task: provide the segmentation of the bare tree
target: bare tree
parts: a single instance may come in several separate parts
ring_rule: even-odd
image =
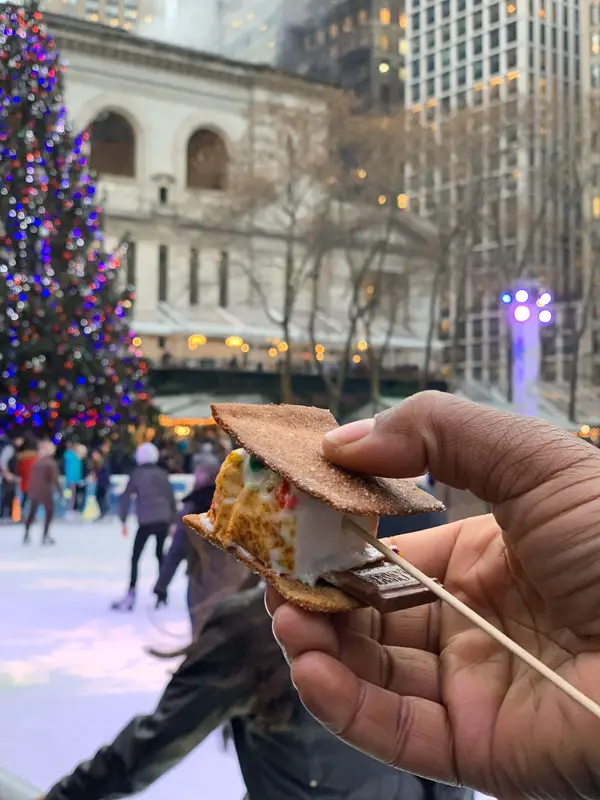
[[[592,175],[587,151],[579,140],[571,144],[570,150],[564,154],[561,177],[564,189],[563,196],[574,214],[571,221],[576,232],[581,233],[582,249],[582,263],[574,265],[579,269],[579,285],[570,286],[574,309],[575,327],[570,333],[572,345],[572,358],[569,374],[569,386],[568,417],[571,422],[577,422],[577,404],[580,376],[583,344],[589,329],[593,309],[597,306],[600,296],[600,230],[597,220],[583,214],[583,204],[587,202],[589,207],[591,199],[588,191],[591,187]],[[597,130],[600,122],[600,103],[594,98],[590,98],[587,107],[589,116],[584,127],[586,132]]]
[[[399,309],[406,300],[409,284],[407,278],[414,253],[431,247],[427,237],[412,224],[404,188],[406,163],[414,147],[407,119],[403,113],[385,119],[358,117],[350,101],[341,120],[339,107],[330,133],[331,195],[328,204],[328,254],[334,265],[336,285],[345,289],[336,293],[336,321],[340,329],[341,342],[326,358],[317,358],[317,367],[326,387],[329,406],[336,413],[340,412],[346,379],[353,360],[364,357],[356,350],[358,338],[365,338],[365,362],[370,374],[372,404],[377,404],[381,366],[400,321]],[[314,272],[312,283],[312,310],[310,322],[312,347],[318,347],[317,321],[327,313],[323,300],[322,275]]]
[[[437,241],[428,310],[428,327],[420,387],[425,388],[430,377],[433,346],[440,325],[442,298],[445,293],[454,297],[452,337],[449,349],[450,375],[455,378],[458,349],[458,331],[464,307],[458,301],[463,298],[471,250],[481,223],[481,209],[485,194],[485,174],[482,168],[482,145],[489,122],[485,113],[479,110],[463,109],[442,123],[438,128],[433,126],[423,132],[420,156],[412,170],[419,170],[417,175],[426,203],[421,210],[437,231]],[[434,191],[437,182],[443,185],[452,181],[454,196],[448,190]]]
[[[321,212],[328,202],[328,184],[331,172],[327,138],[330,116],[337,104],[336,93],[323,90],[320,96],[291,99],[286,82],[273,85],[271,95],[279,98],[254,104],[249,117],[247,135],[239,145],[227,195],[211,218],[213,230],[229,230],[230,240],[239,245],[235,251],[238,265],[245,274],[269,321],[280,330],[282,342],[281,400],[288,403],[293,399],[292,368],[294,357],[294,318],[299,298],[320,264],[327,242],[322,239],[327,229],[320,222]],[[270,263],[258,263],[253,248],[257,239],[271,244]],[[279,285],[274,286],[266,276],[275,274]]]

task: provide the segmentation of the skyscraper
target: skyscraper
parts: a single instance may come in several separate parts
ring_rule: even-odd
[[[308,0],[303,4],[295,5],[295,15],[291,13],[285,21],[285,35],[280,48],[279,63],[284,67],[321,80],[338,84],[356,93],[368,107],[374,107],[386,111],[395,106],[403,106],[407,48],[404,0],[330,0],[323,2]]]
[[[434,218],[440,208],[458,208],[467,190],[474,198],[473,183],[479,183],[478,203],[471,210],[472,224],[457,237],[468,243],[459,258],[469,260],[463,280],[451,287],[448,312],[458,336],[454,367],[459,376],[493,383],[504,382],[506,353],[503,315],[499,307],[499,294],[523,277],[538,278],[558,299],[556,324],[549,327],[544,336],[544,376],[549,380],[567,379],[572,351],[569,346],[575,315],[572,304],[581,297],[583,279],[582,260],[582,195],[570,176],[580,150],[582,86],[579,0],[412,0],[407,12],[410,56],[407,68],[407,108],[443,137],[445,120],[463,114],[466,128],[480,133],[470,138],[470,152],[458,158],[449,151],[448,163],[438,165],[416,160],[409,176],[411,208]]]

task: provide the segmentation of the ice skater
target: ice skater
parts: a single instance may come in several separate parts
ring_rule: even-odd
[[[49,533],[54,514],[54,492],[61,492],[60,475],[58,465],[54,457],[55,453],[55,446],[51,441],[46,440],[39,442],[38,449],[39,458],[34,464],[31,470],[29,485],[29,509],[26,521],[23,544],[29,544],[30,538],[30,530],[40,506],[44,508],[45,513],[42,544],[47,545],[55,544]]]
[[[104,519],[110,510],[110,503],[109,496],[111,479],[108,461],[101,451],[97,450],[92,453],[91,462],[91,470],[95,478],[96,490],[96,498],[99,509],[99,515],[96,521]]]
[[[172,525],[177,522],[177,508],[174,493],[167,472],[158,465],[160,455],[157,447],[149,441],[139,446],[136,452],[136,464],[126,488],[119,501],[119,513],[123,528],[123,536],[127,535],[126,523],[132,497],[136,497],[136,509],[139,526],[135,537],[132,554],[129,590],[123,599],[112,604],[112,610],[129,611],[134,609],[139,560],[149,538],[155,538],[156,554],[160,573],[165,543]]]

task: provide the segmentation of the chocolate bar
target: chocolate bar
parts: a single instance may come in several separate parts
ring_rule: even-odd
[[[417,581],[402,568],[386,561],[379,561],[373,564],[343,572],[331,572],[324,575],[323,579],[381,613],[385,613],[412,608],[434,602],[437,598],[432,592]]]

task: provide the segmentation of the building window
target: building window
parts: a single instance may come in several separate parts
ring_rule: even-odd
[[[159,189],[159,204],[164,205],[168,204],[168,188],[162,185]]]
[[[473,16],[473,29],[478,30],[482,28],[483,24],[483,15],[481,11],[477,11]]]
[[[498,3],[496,3],[489,8],[489,20],[490,24],[493,24],[499,22],[500,16],[500,7]]]
[[[517,22],[512,22],[507,26],[506,33],[506,38],[508,42],[516,41],[517,37]]]
[[[159,271],[158,278],[158,302],[168,302],[168,247],[165,245],[159,245],[159,262],[158,267]]]
[[[389,50],[389,46],[390,42],[389,37],[386,35],[381,35],[379,38],[379,46],[380,50],[384,51],[384,52]]]
[[[594,33],[591,37],[591,50],[594,55],[600,54],[600,34]]]
[[[480,55],[483,50],[483,37],[480,35],[473,37],[473,55]]]
[[[435,6],[431,6],[427,8],[426,15],[427,25],[431,25],[435,24]]]
[[[507,67],[510,68],[516,67],[518,62],[517,59],[517,51],[518,50],[514,49],[507,52]]]
[[[444,25],[441,30],[442,40],[445,43],[450,41],[451,37],[451,30],[450,25]]]
[[[229,304],[229,253],[224,251],[220,255],[218,270],[219,307],[223,308],[227,308]]]
[[[435,72],[435,55],[431,55],[427,57],[427,73],[431,73]]]
[[[499,47],[500,43],[500,35],[498,29],[495,29],[490,32],[489,36],[490,48],[495,49]]]
[[[490,75],[497,75],[500,71],[500,57],[497,55],[495,55],[490,57]]]
[[[190,306],[196,306],[199,304],[200,294],[199,267],[199,250],[193,247],[190,251],[189,274],[189,300]]]
[[[442,7],[442,17],[445,18],[449,17],[451,12],[449,0],[443,0]]]
[[[136,144],[134,131],[132,125],[121,115],[111,111],[101,113],[92,124],[90,132],[91,140],[91,152],[90,167],[101,176],[108,175],[122,177],[135,177]]]
[[[592,210],[593,208],[593,216],[598,219],[600,219],[600,196],[595,196],[593,199]]]
[[[358,21],[360,25],[363,25],[367,24],[368,20],[368,14],[366,10],[364,9],[360,9],[358,15]]]
[[[480,81],[483,77],[483,61],[477,61],[473,63],[473,81]]]
[[[212,190],[224,190],[226,187],[229,157],[225,143],[219,135],[209,129],[199,129],[189,139],[187,149],[187,187],[191,189]]]
[[[380,20],[381,24],[386,26],[391,24],[391,12],[389,8],[382,8],[380,11]]]

